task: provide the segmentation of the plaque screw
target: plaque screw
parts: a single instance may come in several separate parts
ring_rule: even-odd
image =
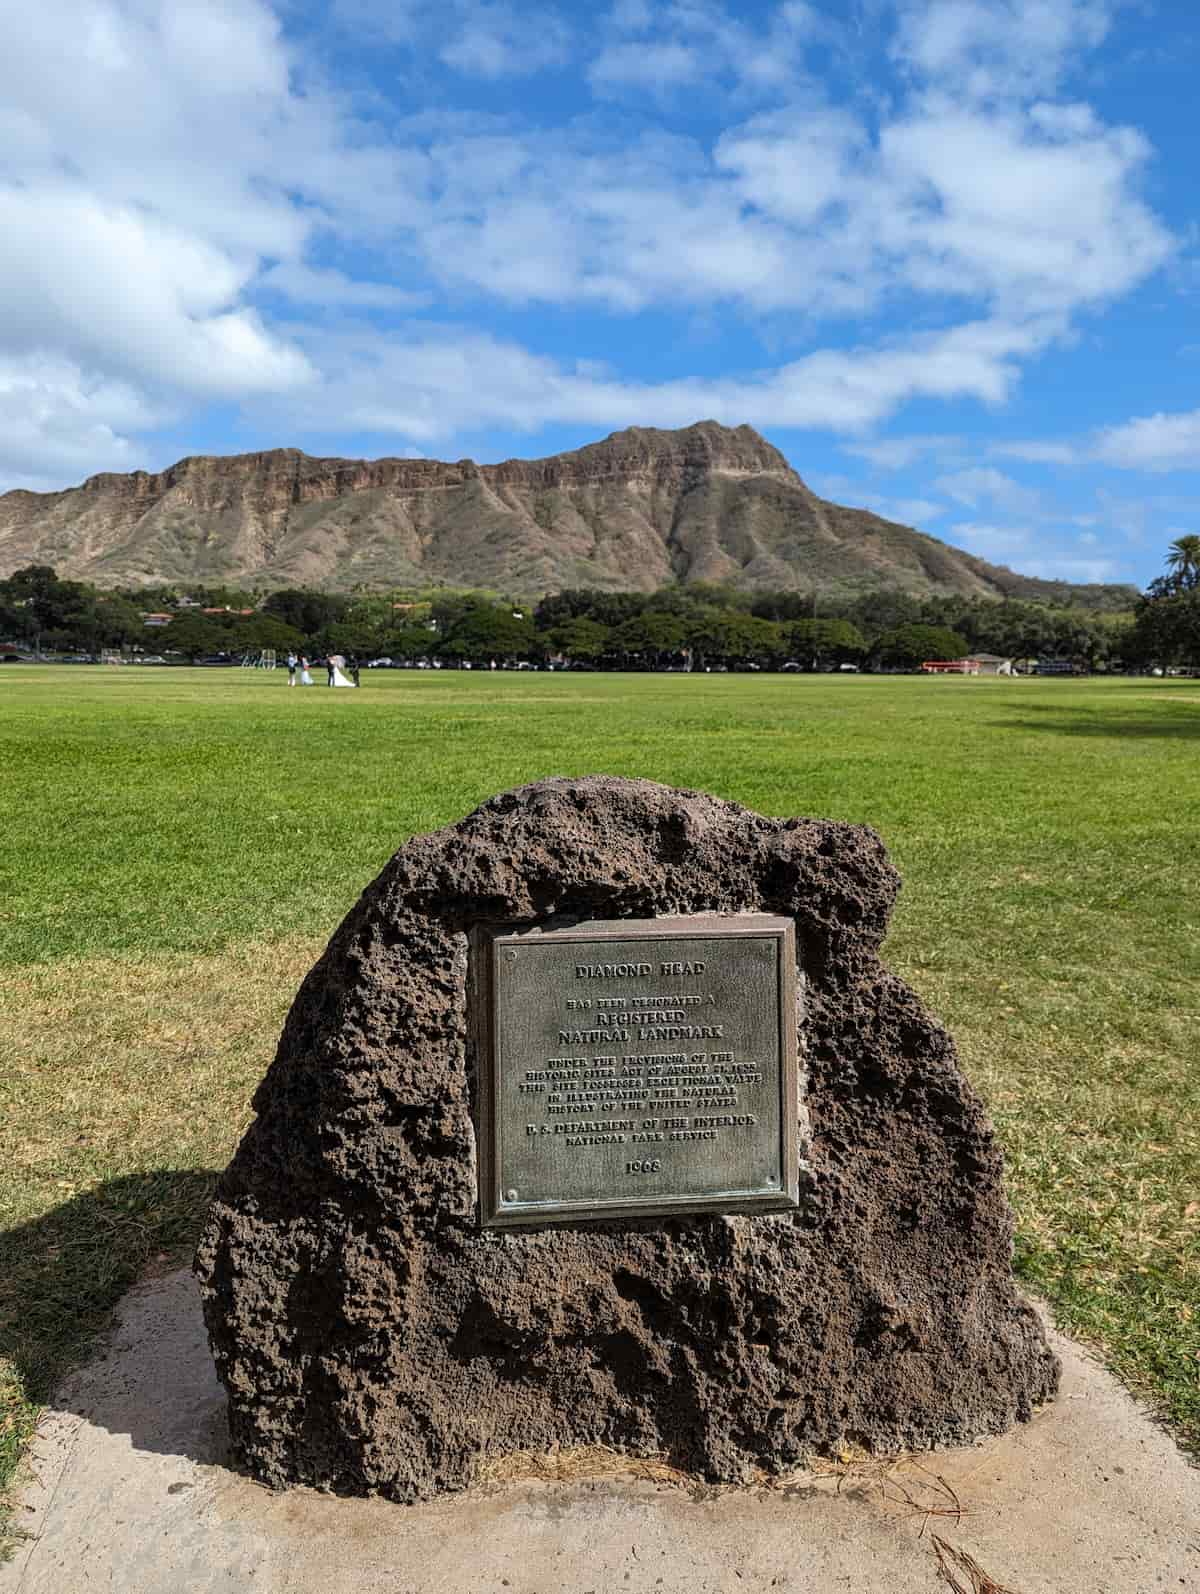
[[[518,1193],[515,1189],[511,1189],[505,1192],[505,1200],[509,1202],[516,1202],[518,1198]]]
[[[514,950],[510,950],[505,953],[505,960],[511,963],[517,960],[517,952]]]
[[[767,1177],[766,1183],[771,1186],[776,1186],[779,1182],[778,1177],[774,1175],[771,1175]]]

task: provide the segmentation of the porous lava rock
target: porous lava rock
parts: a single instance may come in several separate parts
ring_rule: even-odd
[[[771,820],[709,795],[612,777],[550,779],[494,797],[460,823],[404,845],[367,889],[302,985],[254,1105],[257,1115],[221,1181],[196,1258],[210,1342],[226,1390],[235,1458],[261,1480],[412,1500],[467,1486],[482,1460],[509,1452],[594,1444],[663,1457],[710,1480],[739,1481],[853,1441],[874,1449],[935,1447],[1006,1429],[1054,1392],[1058,1371],[1035,1314],[1014,1289],[1001,1156],[983,1108],[959,1070],[951,1038],[877,957],[899,882],[873,830],[810,819]],[[699,914],[766,912],[794,917],[804,1000],[799,1040],[806,1119],[801,1207],[785,1214],[691,1216],[481,1231],[477,1214],[474,1059],[468,1015],[468,938],[473,925]]]

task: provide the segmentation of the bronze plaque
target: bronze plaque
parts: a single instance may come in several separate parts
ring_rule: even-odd
[[[797,1025],[794,926],[789,918],[749,914],[589,922],[558,930],[537,929],[481,934],[476,941],[480,1058],[479,1142],[481,1222],[487,1226],[694,1212],[751,1212],[794,1208],[798,1200]]]

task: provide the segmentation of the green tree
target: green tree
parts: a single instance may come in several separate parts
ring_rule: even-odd
[[[128,646],[143,640],[146,630],[140,609],[129,599],[117,593],[97,593],[95,608],[100,644],[110,647]]]
[[[277,654],[286,654],[288,650],[300,651],[306,640],[299,631],[270,614],[261,612],[234,619],[227,632],[232,650],[241,652],[274,649]],[[171,626],[172,633],[179,622],[178,617]]]
[[[842,619],[803,619],[784,626],[789,653],[813,671],[833,665],[857,662],[866,654],[867,644],[859,629],[850,621]]]
[[[1200,585],[1200,534],[1187,534],[1175,539],[1169,546],[1165,561],[1179,590],[1191,590]]]
[[[923,620],[921,603],[909,593],[894,589],[880,589],[863,595],[849,605],[843,616],[852,621],[869,640],[877,640],[885,633]]]
[[[1170,544],[1166,558],[1169,573],[1152,581],[1138,603],[1133,628],[1127,642],[1129,657],[1137,663],[1166,669],[1175,665],[1200,666],[1200,536],[1185,534]]]
[[[476,662],[527,658],[535,649],[535,634],[532,620],[524,616],[517,618],[509,608],[476,601],[460,609],[436,648],[438,653],[448,659]]]
[[[548,631],[572,619],[585,617],[613,629],[646,609],[649,600],[645,593],[607,592],[591,589],[569,589],[545,597],[538,603],[534,612],[535,623],[540,631]]]
[[[293,627],[307,639],[315,640],[322,631],[344,619],[349,605],[347,599],[341,596],[302,589],[282,589],[271,594],[262,604],[262,611]]]
[[[685,635],[685,623],[673,613],[648,611],[627,620],[612,633],[612,646],[625,660],[638,659],[654,668],[678,656],[684,645]]]
[[[429,630],[427,625],[410,622],[396,627],[385,635],[381,648],[382,654],[395,658],[413,660],[426,657],[436,650],[437,636]]]
[[[0,585],[6,606],[14,613],[18,634],[31,643],[35,652],[40,655],[44,647],[94,649],[98,644],[99,621],[97,617],[95,590],[83,583],[61,580],[51,566],[33,565],[18,570]]]
[[[949,661],[965,657],[969,646],[960,634],[945,627],[916,623],[902,625],[887,632],[880,638],[875,651],[880,664],[916,670],[924,661]]]
[[[203,655],[230,650],[232,642],[229,628],[216,617],[204,615],[197,610],[186,610],[177,614],[161,633],[163,645],[166,650],[180,653],[191,662]]]
[[[769,665],[780,659],[787,651],[785,628],[776,622],[742,612],[730,611],[724,630],[725,660],[733,664],[750,664]]]
[[[582,614],[555,627],[544,635],[552,648],[571,660],[579,662],[594,662],[605,655],[611,646],[611,633],[609,628]]]

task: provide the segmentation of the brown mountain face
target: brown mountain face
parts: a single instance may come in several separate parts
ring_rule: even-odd
[[[337,589],[445,584],[528,595],[581,586],[613,590],[649,590],[675,582],[725,583],[749,589],[848,591],[882,587],[971,596],[1061,597],[1069,588],[1016,575],[899,524],[823,501],[812,493],[780,453],[752,429],[703,422],[678,431],[631,428],[575,451],[543,459],[486,465],[391,458],[374,461],[313,458],[291,448],[229,457],[188,457],[162,473],[98,474],[79,487],[45,495],[16,490],[0,496],[0,577],[34,562],[106,587],[170,582]]]

